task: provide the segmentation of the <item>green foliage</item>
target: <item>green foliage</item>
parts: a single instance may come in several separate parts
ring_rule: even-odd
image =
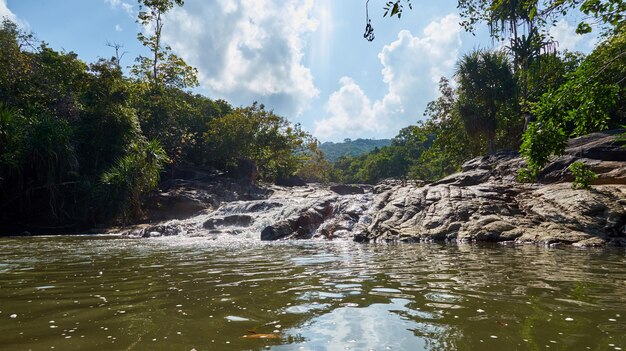
[[[78,127],[78,149],[83,172],[96,176],[125,153],[129,146],[141,136],[141,132],[135,109],[130,106],[130,93],[129,85],[124,78],[121,70],[115,61],[101,60],[89,67],[90,74],[87,80],[88,86],[86,92],[83,96],[84,110],[81,116],[81,123]]]
[[[548,0],[544,1],[530,0],[458,0],[458,6],[463,20],[461,24],[468,32],[473,32],[477,24],[483,22],[487,24],[493,37],[498,38],[510,34],[514,36],[523,33],[524,28],[531,31],[537,28],[545,30],[547,26],[557,23],[559,16],[564,16],[572,10],[577,9],[587,15],[578,25],[577,33],[584,33],[592,31],[590,23],[604,25],[605,27],[618,26],[623,20],[626,9],[626,3],[622,0]]]
[[[19,161],[20,155],[22,148],[21,144],[23,137],[23,131],[19,128],[22,123],[18,122],[17,119],[21,118],[17,111],[6,106],[0,101],[0,169],[7,167],[15,167]],[[0,173],[0,189],[4,178]]]
[[[427,180],[436,180],[459,170],[462,163],[468,159],[483,154],[486,148],[484,140],[473,138],[469,136],[459,112],[458,95],[456,90],[454,90],[447,79],[441,78],[439,86],[440,96],[437,100],[430,102],[427,106],[425,113],[429,118],[424,124],[425,132],[433,137],[434,141],[431,147],[425,151],[421,158],[421,167],[415,167],[414,173],[416,178]]]
[[[569,170],[575,178],[572,184],[572,188],[577,189],[589,189],[593,180],[597,179],[597,174],[592,171],[588,165],[581,161],[578,161],[571,164],[568,168]]]
[[[601,23],[611,26],[616,27],[623,24],[626,12],[626,2],[622,0],[585,0],[580,6],[580,11],[587,15],[592,17]],[[576,32],[580,34],[591,32],[592,28],[589,23],[583,21],[578,24]]]
[[[164,164],[169,161],[164,150],[158,142],[153,140],[149,142],[141,141],[132,145],[126,155],[118,159],[101,177],[97,189],[96,202],[107,211],[106,217],[117,217],[125,221],[141,216],[141,199],[142,195],[156,189]]]
[[[348,183],[375,183],[386,178],[408,178],[413,165],[419,164],[420,158],[426,149],[432,144],[432,140],[425,133],[423,128],[416,126],[410,126],[401,130],[398,135],[392,140],[391,145],[378,148],[367,154],[353,157],[346,156],[342,157],[333,164],[333,169],[331,172],[331,179],[334,181]]]
[[[551,156],[557,154],[561,154],[564,150],[567,139],[567,135],[560,125],[551,119],[544,122],[531,123],[528,128],[523,137],[523,141],[519,152],[524,156],[527,162],[527,172],[524,178],[531,179],[535,179],[539,172],[548,162]]]
[[[162,43],[163,16],[166,12],[172,9],[175,5],[182,6],[184,2],[183,0],[138,0],[140,7],[137,22],[145,29],[152,30],[147,35],[140,31],[137,36],[141,44],[148,48],[152,52],[152,57],[140,56],[136,59],[136,63],[131,70],[132,74],[140,81],[149,82],[153,89],[161,89],[165,87],[172,87],[181,88],[194,87],[198,85],[197,74],[197,69],[188,65],[179,57],[173,53],[171,47]]]
[[[336,162],[341,156],[357,156],[365,154],[372,151],[376,148],[380,148],[391,144],[391,139],[382,139],[378,140],[374,139],[358,139],[354,140],[346,139],[342,142],[325,142],[320,145],[320,148],[323,152],[326,159],[330,162]]]
[[[530,112],[530,104],[538,101],[545,92],[557,90],[562,84],[567,83],[567,78],[580,64],[584,58],[581,53],[576,53],[566,52],[561,54],[557,53],[548,53],[540,55],[536,61],[530,64],[527,68],[519,70],[515,73],[521,97],[525,100],[520,103],[524,112]]]
[[[534,172],[527,167],[522,167],[517,171],[516,180],[521,183],[531,183],[535,181],[537,177],[536,172]]]
[[[384,4],[384,9],[385,11],[383,17],[385,17],[388,15],[391,17],[396,16],[399,18],[401,18],[403,11],[403,2],[407,4],[410,10],[411,8],[412,10],[412,5],[411,0],[395,0],[393,1],[387,1],[385,5]]]
[[[0,68],[0,100],[11,106],[16,106],[20,95],[28,86],[27,80],[32,64],[29,55],[23,52],[23,47],[32,47],[33,35],[28,34],[19,29],[16,24],[5,18],[0,28]]]
[[[144,141],[135,110],[131,105],[131,84],[124,76],[117,62],[102,60],[89,66],[78,59],[75,53],[58,52],[43,44],[33,45],[33,36],[20,31],[15,24],[5,20],[0,28],[0,62],[4,63],[0,75],[0,227],[5,228],[19,222],[36,223],[42,226],[70,225],[86,225],[96,220],[109,221],[117,204],[111,203],[106,206],[96,200],[95,189],[104,172],[110,172],[115,162],[123,165]],[[136,205],[137,192],[142,193],[151,188],[144,184],[155,184],[152,180],[163,165],[159,162],[134,163],[134,169],[145,177],[135,182],[133,200]],[[156,148],[154,152],[158,156],[160,151]],[[117,201],[123,202],[121,196]]]
[[[531,125],[524,135],[520,151],[527,161],[529,170],[535,177],[552,155],[557,155],[563,152],[568,137],[619,127],[626,120],[626,83],[623,78],[626,73],[626,54],[626,31],[622,29],[598,46],[574,71],[567,74],[563,83],[557,89],[544,93],[534,105],[532,110],[538,121]]]
[[[477,50],[463,56],[457,65],[456,75],[459,84],[458,95],[459,113],[463,121],[465,129],[470,137],[475,138],[485,137],[487,141],[487,152],[491,153],[495,151],[496,134],[498,126],[498,114],[514,101],[515,83],[510,65],[506,56],[503,52],[497,52]]]
[[[286,120],[270,111],[265,110],[264,106],[256,103],[246,108],[238,108],[208,124],[208,129],[205,135],[207,146],[207,152],[211,157],[210,162],[220,169],[237,166],[242,161],[254,161],[259,168],[261,179],[268,181],[289,177],[295,174],[302,165],[309,158],[304,151],[312,138],[297,125],[292,125]]]
[[[20,209],[28,209],[31,205],[42,206],[48,211],[53,219],[61,221],[67,218],[65,203],[67,195],[63,188],[77,179],[78,163],[76,152],[72,141],[74,137],[74,131],[67,121],[57,119],[47,116],[40,116],[36,118],[23,119],[19,118],[14,120],[15,123],[26,123],[12,126],[20,136],[18,147],[12,155],[12,162],[4,165],[2,173],[7,174],[7,179],[12,186],[9,190],[12,196],[20,195],[17,204]]]
[[[194,95],[175,88],[169,88],[155,91],[147,84],[134,84],[132,88],[132,106],[136,109],[142,130],[146,138],[159,140],[174,163],[178,164],[186,160],[191,163],[200,164],[207,161],[206,148],[204,136],[211,121],[229,112],[233,108],[225,102],[214,102],[200,95]]]
[[[328,183],[331,178],[331,166],[325,157],[325,155],[320,146],[318,141],[313,139],[309,139],[306,143],[306,148],[302,154],[305,156],[304,162],[297,171],[296,175],[307,182]]]

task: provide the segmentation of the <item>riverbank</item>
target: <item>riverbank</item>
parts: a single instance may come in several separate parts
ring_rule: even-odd
[[[524,166],[524,161],[516,154],[503,152],[471,160],[465,163],[462,171],[431,184],[389,180],[374,186],[325,186],[314,184],[292,187],[246,185],[233,181],[226,183],[189,182],[175,186],[155,200],[151,215],[162,220],[120,231],[129,237],[153,237],[175,235],[199,236],[246,235],[254,239],[271,240],[306,239],[351,240],[359,242],[410,242],[433,241],[487,242],[552,245],[572,244],[578,246],[626,246],[626,153],[623,143],[611,132],[594,134],[571,140],[565,154],[552,161],[541,173],[537,183],[523,184],[516,181],[517,170]],[[584,161],[598,176],[590,190],[573,189],[568,166],[575,161]]]

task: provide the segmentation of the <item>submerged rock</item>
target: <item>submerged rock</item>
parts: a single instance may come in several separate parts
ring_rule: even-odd
[[[230,215],[230,216],[211,218],[204,222],[203,227],[209,229],[214,229],[219,226],[235,226],[246,227],[251,225],[253,221],[252,217],[248,215]]]

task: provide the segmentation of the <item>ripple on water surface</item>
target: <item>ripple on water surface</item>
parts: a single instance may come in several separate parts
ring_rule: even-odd
[[[509,248],[465,245],[455,246],[427,245],[362,245],[318,242],[264,243],[242,240],[227,241],[202,238],[161,238],[154,240],[127,240],[93,237],[11,238],[0,242],[0,344],[3,350],[76,350],[93,349],[154,350],[186,349],[307,350],[343,349],[448,350],[463,349],[490,350],[513,349],[626,349],[626,262],[623,251],[554,250],[534,247]]]

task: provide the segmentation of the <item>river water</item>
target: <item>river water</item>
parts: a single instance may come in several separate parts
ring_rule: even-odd
[[[302,241],[267,243],[254,240],[217,240],[176,237],[138,240],[109,237],[72,236],[7,239],[0,241],[0,350],[407,350],[626,350],[626,257],[623,250],[601,250],[553,249],[531,246],[518,247],[423,244],[385,245],[364,245],[346,242]]]

